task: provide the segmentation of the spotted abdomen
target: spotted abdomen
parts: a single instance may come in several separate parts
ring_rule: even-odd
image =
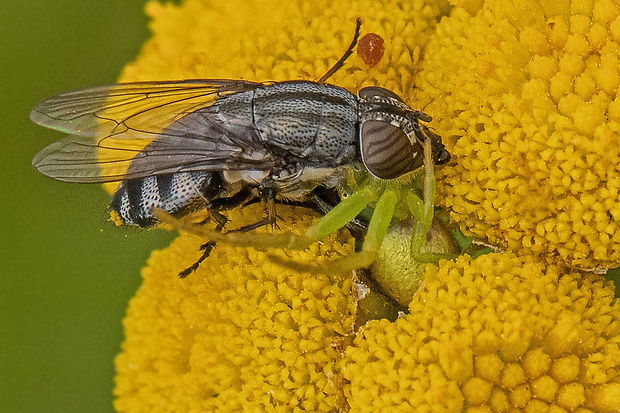
[[[160,209],[170,214],[179,216],[206,207],[205,191],[217,185],[218,177],[216,172],[185,172],[183,173],[167,174],[152,176],[144,178],[129,179],[121,182],[112,199],[110,209],[118,214],[123,223],[130,225],[137,225],[141,227],[151,227],[158,223],[152,212],[155,208]]]

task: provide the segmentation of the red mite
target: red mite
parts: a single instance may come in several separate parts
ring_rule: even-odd
[[[384,53],[384,41],[380,35],[373,33],[367,33],[360,39],[357,48],[357,52],[361,59],[368,65],[372,67],[376,65],[381,59]]]

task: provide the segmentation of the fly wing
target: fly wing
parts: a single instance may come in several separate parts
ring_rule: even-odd
[[[30,116],[35,123],[53,129],[74,135],[89,137],[104,137],[121,134],[127,131],[136,132],[122,138],[139,138],[141,134],[158,133],[187,114],[210,105],[219,99],[228,95],[254,89],[264,84],[250,81],[219,79],[168,81],[158,82],[136,82],[96,87],[64,93],[48,99],[35,106]]]
[[[66,93],[49,99],[36,106],[31,113],[31,118],[35,123],[74,135],[45,147],[32,161],[35,169],[55,179],[70,182],[92,183],[115,181],[158,174],[198,170],[253,169],[268,169],[271,164],[270,156],[257,143],[256,132],[248,122],[223,122],[216,112],[208,110],[214,103],[227,96],[259,87],[263,83],[229,80],[208,79],[183,81],[130,83],[99,87]]]

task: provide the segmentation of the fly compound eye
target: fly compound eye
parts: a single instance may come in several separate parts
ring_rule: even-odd
[[[360,132],[360,146],[363,164],[372,175],[382,179],[394,179],[421,166],[423,161],[421,146],[416,142],[414,147],[406,134],[400,127],[386,121],[376,120],[368,120],[363,123]]]

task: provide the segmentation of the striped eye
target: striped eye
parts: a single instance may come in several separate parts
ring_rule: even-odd
[[[360,133],[360,144],[362,160],[367,170],[373,175],[382,179],[394,179],[421,166],[423,162],[422,149],[417,141],[414,146],[401,128],[386,121],[376,120],[367,120],[362,125]]]

